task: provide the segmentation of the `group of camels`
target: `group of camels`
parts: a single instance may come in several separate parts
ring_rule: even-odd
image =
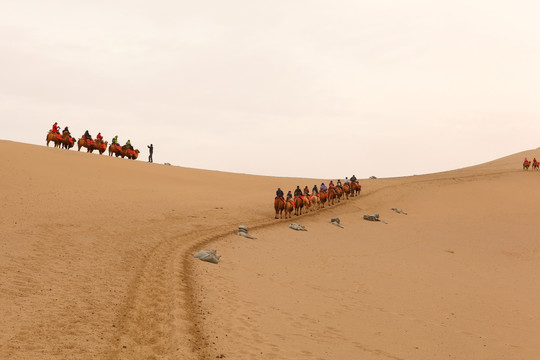
[[[538,172],[540,163],[535,159],[533,159],[532,166],[533,171],[535,168]],[[532,163],[528,160],[525,160],[523,163],[523,170],[528,170],[531,164]]]
[[[79,152],[82,147],[87,148],[87,152],[91,153],[95,150],[97,150],[101,156],[107,148],[108,142],[101,139],[87,139],[84,135],[76,142],[75,138],[70,136],[70,135],[66,130],[61,134],[53,132],[51,129],[47,134],[46,141],[48,147],[50,142],[53,142],[55,147],[69,149],[73,147],[77,143]],[[122,146],[117,143],[113,143],[108,147],[109,156],[115,155],[117,157],[119,156],[123,158],[126,157],[133,160],[137,159],[140,152],[138,149],[133,149],[126,146]]]
[[[310,195],[307,186],[304,190],[304,195],[286,199],[277,196],[274,201],[275,219],[283,218],[283,213],[285,213],[285,218],[291,218],[293,210],[296,216],[301,215],[303,210],[306,212],[313,211],[324,207],[327,201],[329,205],[334,205],[336,200],[340,202],[342,197],[345,197],[348,201],[349,197],[359,196],[361,190],[361,185],[356,182],[346,183],[341,186],[329,186],[327,193],[321,190],[316,194]]]

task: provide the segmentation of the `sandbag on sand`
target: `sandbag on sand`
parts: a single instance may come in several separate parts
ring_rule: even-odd
[[[308,230],[304,228],[306,227],[293,223],[289,225],[289,228],[300,231],[306,231]]]
[[[344,228],[344,226],[340,224],[340,219],[337,217],[333,218],[332,217],[331,222],[332,224],[337,226],[341,228]]]
[[[198,258],[203,261],[210,262],[216,264],[218,264],[219,258],[222,256],[217,254],[216,250],[202,250],[192,256],[196,258]]]
[[[244,225],[240,225],[238,228],[238,230],[237,235],[246,237],[250,239],[254,239],[254,237],[249,234],[248,233],[248,227]]]
[[[400,213],[405,214],[403,215],[407,215],[408,214],[401,209],[396,208],[392,208],[392,210],[399,214]]]
[[[387,224],[387,222],[379,218],[379,214],[377,213],[373,214],[364,215],[363,218],[364,220],[373,221],[379,221],[385,223],[383,224]]]

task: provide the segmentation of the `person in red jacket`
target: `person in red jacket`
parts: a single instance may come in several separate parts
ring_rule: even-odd
[[[53,134],[54,133],[58,133],[59,135],[60,126],[58,126],[57,122],[55,122],[52,127]]]
[[[102,140],[103,138],[104,137],[100,134],[102,133],[98,133],[96,137],[96,140]]]

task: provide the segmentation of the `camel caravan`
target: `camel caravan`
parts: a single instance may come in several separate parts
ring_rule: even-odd
[[[525,158],[523,164],[523,170],[528,170],[531,165],[533,170],[539,170],[539,163],[536,159],[535,157],[532,161],[532,162]]]
[[[311,195],[307,185],[302,191],[298,185],[293,194],[289,190],[286,199],[282,190],[278,188],[274,202],[275,219],[282,219],[284,213],[286,218],[291,218],[293,211],[296,216],[300,216],[302,212],[306,213],[324,208],[326,203],[331,206],[344,200],[348,200],[352,197],[359,196],[361,191],[361,186],[354,175],[350,180],[347,177],[342,185],[340,179],[335,186],[332,180],[327,187],[323,182],[318,189],[316,184],[312,189]]]
[[[73,137],[71,135],[68,127],[66,126],[60,134],[60,128],[56,122],[48,133],[46,139],[46,144],[48,147],[50,142],[54,142],[54,147],[68,149],[72,148],[76,143],[79,151],[83,148],[87,148],[87,152],[91,153],[95,150],[97,150],[101,156],[107,149],[108,141],[104,141],[103,136],[99,132],[94,140],[87,130],[78,141]],[[129,140],[122,147],[118,142],[118,135],[113,138],[111,145],[108,148],[109,156],[115,155],[117,157],[126,157],[129,159],[136,160],[140,152],[138,149],[134,149]]]

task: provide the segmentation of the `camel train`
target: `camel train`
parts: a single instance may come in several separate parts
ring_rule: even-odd
[[[361,191],[361,185],[355,181],[353,182],[344,184],[343,186],[337,185],[339,186],[330,185],[327,191],[321,190],[314,193],[316,194],[310,194],[307,185],[304,189],[304,193],[302,195],[298,194],[295,196],[288,196],[286,200],[283,196],[276,196],[274,200],[275,219],[283,219],[283,214],[285,214],[285,218],[291,218],[293,211],[296,216],[300,216],[302,212],[306,213],[324,208],[326,203],[330,206],[334,205],[337,200],[338,204],[342,198],[349,200],[350,197],[359,196]]]
[[[523,163],[523,170],[528,170],[531,165],[533,170],[539,170],[539,163],[536,159],[535,157],[532,161],[532,162],[528,160],[526,157]]]
[[[108,141],[103,141],[103,139],[89,139],[83,135],[78,141],[68,133],[70,132],[65,130],[61,134],[50,129],[46,137],[46,145],[48,146],[52,141],[55,147],[67,149],[73,148],[76,142],[79,152],[82,148],[86,148],[87,152],[91,153],[95,150],[97,150],[101,156],[107,149]],[[108,148],[109,156],[115,155],[117,157],[126,157],[129,159],[136,160],[140,152],[138,149],[134,149],[126,145],[122,146],[116,143],[112,143]]]

